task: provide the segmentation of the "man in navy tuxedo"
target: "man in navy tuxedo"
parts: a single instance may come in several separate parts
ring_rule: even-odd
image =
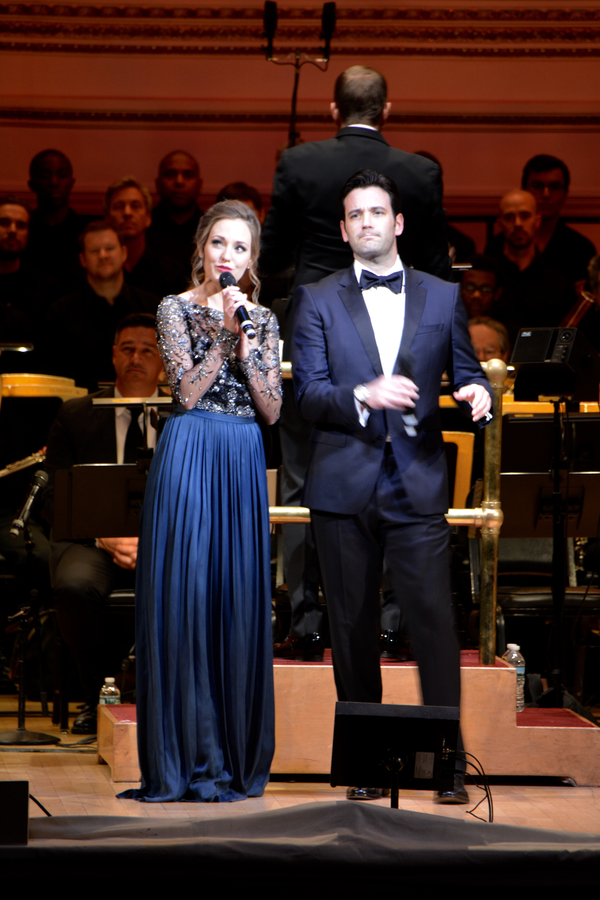
[[[389,145],[381,133],[391,111],[385,78],[377,71],[364,66],[352,66],[337,77],[330,111],[338,130],[334,138],[299,145],[284,152],[275,174],[271,207],[267,214],[262,232],[259,268],[264,272],[278,272],[295,262],[294,288],[314,282],[352,263],[352,253],[339,233],[339,191],[349,177],[359,170],[369,168],[391,177],[401,194],[408,223],[398,239],[398,250],[406,264],[446,279],[451,272],[442,201],[442,183],[440,167],[432,161]],[[322,659],[323,612],[318,597],[318,573],[312,540],[304,525],[284,526],[284,568],[292,610],[291,635],[277,648],[276,656],[292,654],[305,660]],[[279,429],[283,463],[281,490],[284,505],[299,505],[309,457],[309,432],[284,384],[285,402]],[[287,304],[283,328],[284,342],[283,359],[288,359],[298,294],[293,291]]]
[[[336,685],[339,700],[380,702],[382,693],[379,659],[379,572],[384,554],[391,586],[405,614],[419,668],[424,703],[431,705],[460,706],[459,646],[455,635],[451,599],[447,525],[444,515],[448,507],[447,471],[440,426],[439,391],[443,370],[448,371],[458,403],[469,405],[472,419],[483,423],[491,417],[491,391],[473,351],[458,287],[402,265],[395,242],[403,227],[398,190],[389,178],[365,169],[349,179],[341,191],[344,213],[342,236],[354,253],[354,265],[298,290],[298,305],[292,348],[294,383],[300,413],[315,424],[304,501],[310,508],[329,614]],[[442,801],[469,802],[461,775],[454,789]]]

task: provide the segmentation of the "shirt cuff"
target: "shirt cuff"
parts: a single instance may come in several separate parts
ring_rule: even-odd
[[[370,414],[370,410],[367,409],[354,398],[355,407],[358,415],[359,424],[363,427],[366,427]]]

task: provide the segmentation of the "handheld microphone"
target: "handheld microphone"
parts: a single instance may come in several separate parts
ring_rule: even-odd
[[[243,332],[249,339],[253,339],[257,336],[253,324],[244,306],[240,306],[235,311],[235,316],[238,321]],[[219,283],[222,289],[231,286],[236,285],[237,283],[231,272],[223,272],[219,277]]]
[[[17,537],[24,531],[26,524],[30,516],[35,499],[40,490],[44,488],[48,481],[48,476],[46,472],[42,470],[38,470],[33,476],[28,494],[22,508],[13,521],[10,530],[12,536]]]

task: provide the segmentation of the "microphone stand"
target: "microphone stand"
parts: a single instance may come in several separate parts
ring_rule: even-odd
[[[565,523],[565,506],[561,490],[560,477],[562,442],[561,403],[568,403],[567,398],[554,399],[552,472],[553,482],[552,505],[552,533],[553,537],[552,560],[552,588],[553,614],[551,652],[551,676],[552,686],[544,692],[539,700],[539,705],[548,708],[563,708],[563,693],[561,665],[562,647],[561,642],[566,586],[566,546]]]
[[[335,29],[336,19],[336,2],[324,2],[322,14],[322,31],[319,39],[324,40],[324,46],[321,50],[322,56],[312,59],[307,55],[296,49],[284,58],[273,57],[273,41],[278,21],[277,4],[271,0],[266,0],[264,7],[264,17],[263,21],[265,30],[262,36],[267,38],[267,47],[261,48],[266,55],[266,60],[278,65],[289,65],[295,68],[288,139],[288,149],[294,147],[300,138],[300,134],[296,131],[297,111],[297,99],[300,71],[305,64],[310,64],[325,72],[328,68],[330,53],[330,43]]]
[[[41,666],[41,644],[39,614],[37,607],[37,591],[31,587],[29,594],[31,604],[24,603],[14,615],[8,617],[8,621],[19,625],[19,633],[17,638],[18,648],[18,660],[17,677],[19,686],[18,699],[18,726],[16,730],[0,733],[0,746],[10,745],[35,746],[61,743],[60,738],[52,735],[26,730],[25,725],[26,693],[25,682],[27,637],[30,623],[33,620],[38,640],[38,650]],[[27,521],[23,528],[27,558],[26,570],[28,574],[28,580],[31,584],[33,569],[33,553],[35,546]],[[48,716],[47,696],[40,681],[40,694],[42,705],[42,715]]]

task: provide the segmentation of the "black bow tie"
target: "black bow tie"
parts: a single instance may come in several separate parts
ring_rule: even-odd
[[[401,293],[403,280],[403,272],[399,271],[383,276],[377,275],[363,268],[360,278],[360,287],[363,292],[374,287],[385,287],[397,294]]]

